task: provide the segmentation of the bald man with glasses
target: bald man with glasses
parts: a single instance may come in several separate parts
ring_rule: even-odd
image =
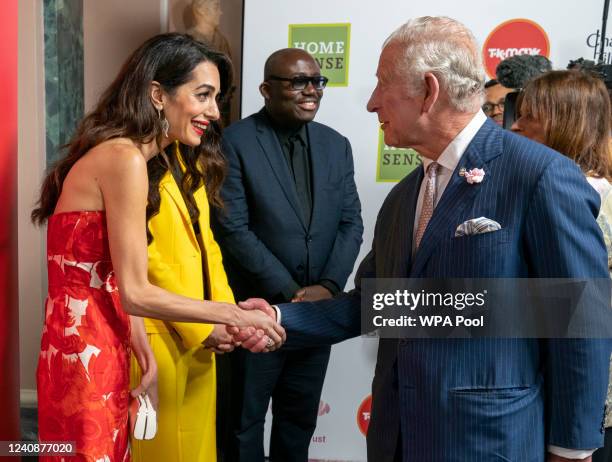
[[[225,208],[216,212],[213,223],[216,238],[220,244],[229,281],[237,300],[259,297],[278,302],[313,301],[328,299],[341,292],[354,265],[362,240],[361,208],[354,180],[353,158],[349,141],[333,129],[314,121],[328,79],[321,74],[318,64],[307,52],[299,49],[282,49],[272,54],[265,63],[264,79],[259,88],[266,106],[257,113],[232,125],[223,134],[223,148],[228,164],[228,173],[222,191]],[[261,356],[232,352],[232,401],[236,410],[230,444],[223,449],[226,461],[264,462],[263,434],[265,417],[271,397],[273,416],[270,455],[271,462],[307,462],[309,444],[315,429],[321,392],[330,353],[330,346],[285,351],[281,350]]]

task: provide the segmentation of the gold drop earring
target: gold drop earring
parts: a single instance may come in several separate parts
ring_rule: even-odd
[[[161,129],[165,137],[168,138],[168,133],[170,126],[168,121],[164,114],[163,119],[162,116],[162,109],[157,108],[158,116],[161,125]]]

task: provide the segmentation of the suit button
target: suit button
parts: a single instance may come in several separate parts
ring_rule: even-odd
[[[312,238],[309,234],[306,238],[306,242],[309,243],[313,242],[312,241]]]
[[[297,267],[298,272],[299,271],[302,271],[304,268],[305,267],[301,264],[300,263]]]

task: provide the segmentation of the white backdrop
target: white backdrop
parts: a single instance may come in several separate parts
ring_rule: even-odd
[[[289,24],[316,24],[351,23],[349,86],[327,88],[316,120],[329,125],[345,135],[351,141],[355,162],[355,176],[362,204],[365,230],[364,241],[357,264],[370,248],[376,215],[383,200],[394,183],[376,182],[378,127],[376,115],[367,113],[365,105],[375,84],[375,73],[381,45],[387,36],[408,18],[425,15],[446,15],[460,20],[472,30],[481,46],[489,34],[500,24],[511,19],[526,18],[539,24],[547,34],[550,42],[550,58],[555,68],[565,68],[569,60],[581,57],[592,59],[594,50],[587,43],[587,38],[601,27],[603,0],[587,0],[579,2],[572,0],[516,0],[510,2],[499,0],[429,0],[425,2],[409,2],[405,0],[326,0],[322,2],[306,2],[298,0],[245,0],[243,49],[242,112],[243,117],[259,110],[264,105],[257,88],[261,82],[265,58],[274,51],[287,46]],[[310,457],[358,461],[365,461],[365,440],[357,425],[357,410],[363,399],[369,394],[377,346],[375,339],[359,338],[334,346],[322,396],[328,412],[320,417],[310,450]],[[348,288],[353,286],[351,277]]]

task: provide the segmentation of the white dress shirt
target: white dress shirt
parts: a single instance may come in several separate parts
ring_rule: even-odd
[[[487,119],[486,115],[480,109],[466,126],[451,142],[443,151],[437,160],[439,166],[439,170],[436,179],[436,193],[434,203],[434,209],[439,202],[460,160],[470,143]],[[582,459],[591,456],[595,449],[591,450],[572,450],[559,447],[552,445],[548,445],[548,451],[556,455],[570,459]],[[415,213],[412,248],[413,256],[416,250],[416,243],[415,238],[422,209],[426,185],[426,176],[425,174],[419,192]],[[425,172],[433,160],[422,156],[423,165]],[[483,166],[468,166],[468,168],[480,168]]]

